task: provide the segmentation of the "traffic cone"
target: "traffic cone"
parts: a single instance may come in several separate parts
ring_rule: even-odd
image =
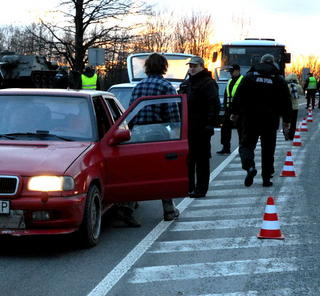
[[[301,136],[300,135],[300,128],[298,128],[300,127],[296,128],[293,141],[292,145],[295,146],[302,146]]]
[[[306,118],[303,118],[303,119],[300,126],[300,131],[308,131],[307,122],[306,123]]]
[[[280,176],[285,177],[296,177],[295,169],[294,167],[292,155],[290,151],[288,151],[286,157],[283,169]]]
[[[280,224],[278,220],[278,217],[276,207],[274,201],[272,197],[268,197],[263,218],[262,226],[260,231],[257,237],[261,239],[284,239],[284,237],[281,232],[280,228]]]
[[[313,122],[313,120],[312,111],[309,111],[307,117],[307,122]]]

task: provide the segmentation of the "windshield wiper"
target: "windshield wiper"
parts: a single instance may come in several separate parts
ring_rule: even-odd
[[[11,137],[20,136],[32,136],[40,138],[48,137],[52,137],[66,141],[74,141],[74,140],[53,134],[49,133],[49,131],[38,131],[35,133],[31,132],[19,133],[12,133],[1,135],[7,137],[8,137],[11,139],[15,139]]]

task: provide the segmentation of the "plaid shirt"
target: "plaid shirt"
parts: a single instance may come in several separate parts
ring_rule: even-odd
[[[168,122],[175,122],[180,121],[180,114],[179,109],[177,104],[173,103],[167,103],[163,104],[154,104],[146,106],[137,114],[132,123],[138,124]],[[165,79],[160,75],[150,75],[149,77],[142,80],[133,90],[131,99],[129,105],[130,105],[137,99],[144,96],[151,96],[164,95],[177,94],[175,88]]]

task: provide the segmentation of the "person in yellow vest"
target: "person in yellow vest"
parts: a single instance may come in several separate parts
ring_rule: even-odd
[[[98,76],[95,72],[93,68],[89,66],[87,66],[86,65],[85,70],[81,76],[82,89],[92,90],[96,90],[100,89],[99,77]]]
[[[315,106],[315,96],[318,88],[317,81],[315,77],[313,77],[313,73],[309,73],[304,85],[304,91],[306,91],[306,95],[307,103],[306,109],[309,109],[307,108],[312,107],[313,110]],[[310,100],[312,105],[311,107],[310,105]]]
[[[228,82],[224,95],[224,109],[225,111],[221,128],[221,139],[220,141],[223,146],[221,150],[216,153],[221,155],[226,154],[231,154],[230,146],[231,147],[230,141],[231,143],[232,128],[236,126],[238,131],[239,141],[240,143],[240,136],[241,132],[240,129],[240,125],[230,120],[231,110],[232,101],[243,78],[243,77],[240,73],[240,66],[237,64],[233,64],[229,70],[231,78]]]

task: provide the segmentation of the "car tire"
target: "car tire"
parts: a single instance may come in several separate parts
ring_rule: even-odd
[[[80,229],[80,238],[82,242],[85,247],[93,247],[97,245],[99,240],[101,229],[102,210],[101,209],[101,194],[99,189],[96,185],[92,185],[89,189],[87,196],[86,201],[83,220]]]

